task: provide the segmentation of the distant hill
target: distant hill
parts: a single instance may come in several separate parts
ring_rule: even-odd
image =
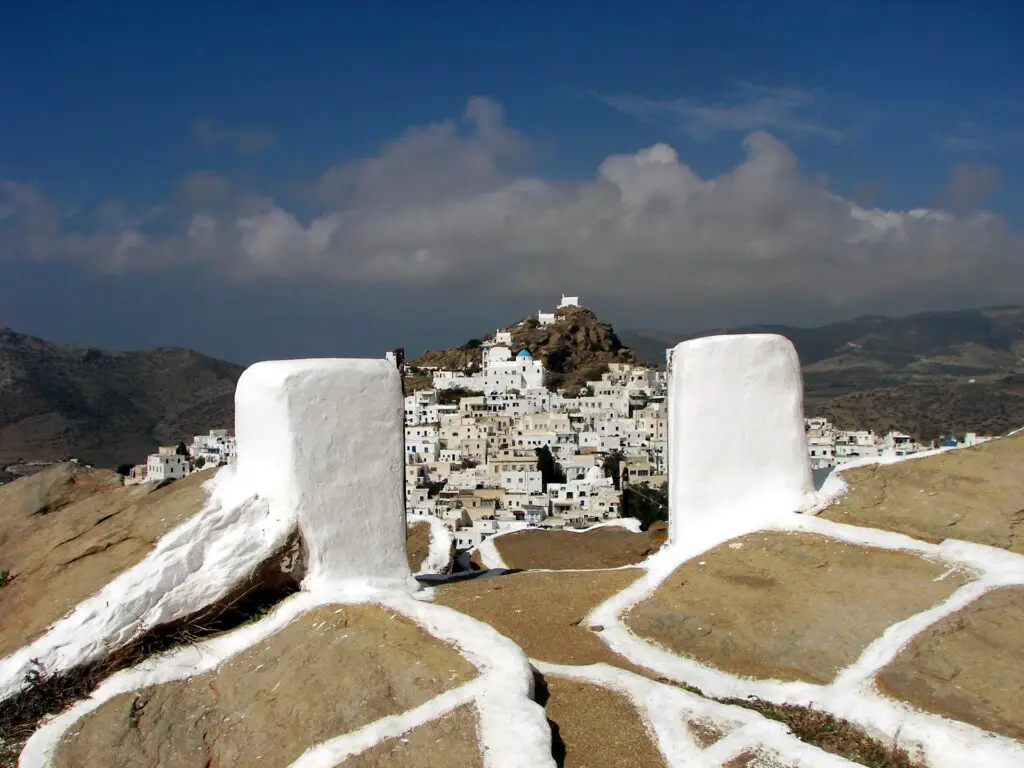
[[[927,439],[965,430],[985,430],[998,433],[1024,424],[1024,307],[1013,306],[957,311],[920,313],[899,319],[875,315],[813,328],[766,325],[746,326],[684,334],[646,330],[621,332],[622,341],[632,347],[642,361],[664,365],[666,348],[692,338],[729,333],[780,333],[794,342],[803,366],[808,415],[826,415],[843,425],[882,430],[891,425]]]
[[[191,350],[170,348],[109,352],[92,348],[55,344],[0,327],[0,465],[26,460],[76,458],[97,466],[112,467],[121,463],[140,462],[160,444],[176,442],[217,427],[230,427],[233,422],[233,392],[243,367],[201,355]]]
[[[579,306],[557,310],[555,323],[542,327],[532,315],[502,329],[513,334],[513,352],[526,348],[536,359],[542,360],[550,373],[548,385],[551,389],[563,388],[570,391],[580,388],[585,381],[598,379],[609,363],[618,362],[637,363],[636,355],[621,340],[609,323],[602,321],[590,310]],[[410,362],[411,367],[437,367],[452,370],[463,370],[480,365],[482,358],[480,347],[481,341],[495,338],[492,334],[469,340],[460,347],[426,352]],[[423,377],[410,382],[412,389],[426,385],[429,379]]]

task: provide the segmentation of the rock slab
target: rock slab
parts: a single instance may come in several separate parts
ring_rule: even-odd
[[[738,538],[678,567],[649,598],[635,606],[626,618],[632,631],[673,651],[734,674],[752,677],[829,683],[841,669],[855,662],[863,650],[892,624],[941,602],[966,581],[964,574],[949,571],[948,566],[902,552],[860,547],[817,535],[764,532]]]
[[[191,678],[117,696],[80,720],[63,737],[54,756],[53,768],[69,768],[86,765],[151,765],[166,768],[207,768],[211,766],[288,765],[309,747],[389,715],[399,714],[475,677],[476,669],[454,650],[395,612],[375,605],[328,605],[306,612],[283,629],[262,642],[226,660],[218,669]]]

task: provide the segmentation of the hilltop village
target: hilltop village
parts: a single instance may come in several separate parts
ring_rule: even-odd
[[[406,508],[410,518],[439,518],[453,534],[457,550],[471,549],[493,534],[529,528],[565,529],[584,528],[624,517],[639,517],[646,522],[665,513],[665,488],[668,478],[668,373],[636,362],[608,362],[592,370],[591,379],[578,387],[558,387],[548,360],[535,358],[529,349],[516,347],[513,339],[532,329],[571,330],[580,312],[579,297],[563,296],[554,312],[540,312],[474,343],[478,358],[456,368],[416,364],[416,376],[429,378],[429,387],[404,396]],[[840,430],[823,418],[807,418],[808,462],[820,474],[858,459],[906,455],[937,447],[896,431],[883,435],[857,430]],[[215,429],[184,444],[163,447],[126,473],[126,485],[179,479],[195,471],[235,462],[235,438],[225,429]],[[989,439],[970,433],[946,444],[972,445]],[[391,351],[386,355],[407,374],[413,366]]]

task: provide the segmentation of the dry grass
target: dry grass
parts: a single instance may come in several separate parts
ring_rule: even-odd
[[[913,760],[905,749],[896,744],[888,745],[874,737],[855,724],[826,712],[803,706],[776,704],[757,697],[739,698],[717,698],[705,695],[699,688],[663,677],[658,677],[659,682],[676,686],[696,695],[725,704],[752,710],[771,720],[780,722],[787,726],[795,737],[806,743],[870,768],[927,768],[923,763]]]
[[[804,742],[870,768],[925,768],[924,764],[913,760],[905,749],[895,744],[888,745],[868,734],[859,726],[823,711],[797,705],[780,705],[755,697],[745,699],[731,698],[716,699],[722,703],[750,709],[769,719],[784,723],[795,736]]]

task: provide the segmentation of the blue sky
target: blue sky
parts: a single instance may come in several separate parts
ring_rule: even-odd
[[[820,322],[870,311],[895,312],[1024,300],[1010,283],[1024,272],[1024,98],[1023,9],[1010,2],[862,3],[843,2],[597,4],[247,3],[135,5],[96,3],[30,3],[6,12],[0,31],[0,199],[0,324],[49,338],[106,346],[186,345],[236,360],[317,354],[376,354],[385,348],[453,344],[577,292],[617,326],[680,329],[744,322]],[[663,143],[676,153],[642,157],[637,153]]]

